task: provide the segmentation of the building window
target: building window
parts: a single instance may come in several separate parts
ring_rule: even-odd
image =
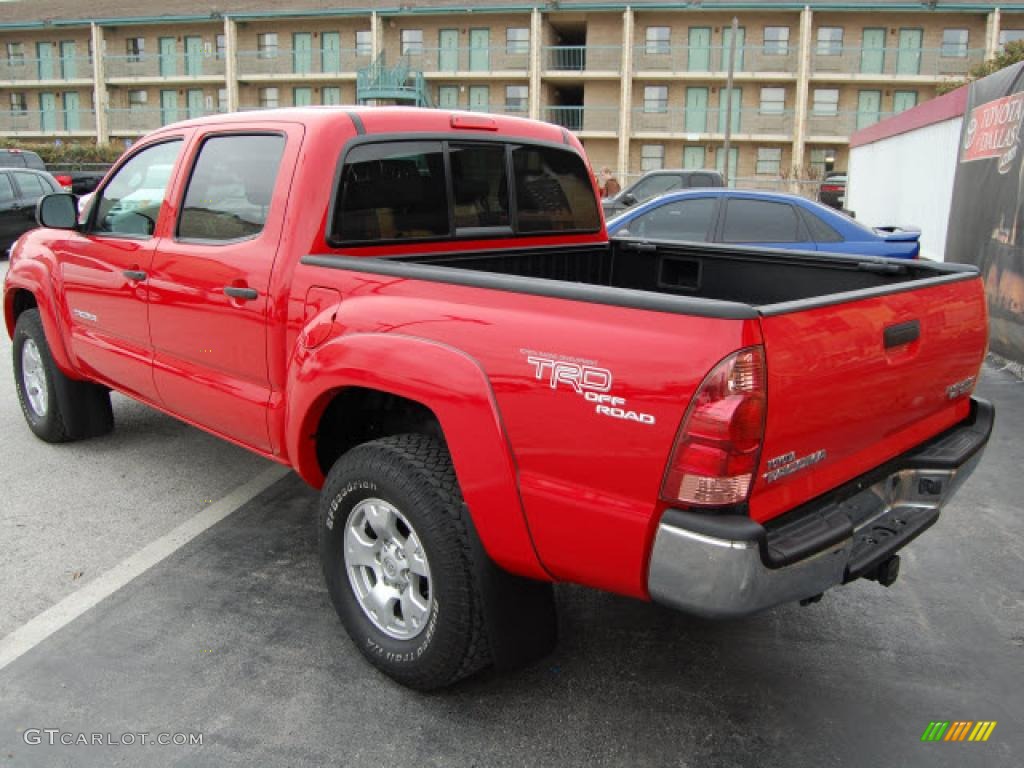
[[[23,115],[27,113],[27,103],[26,94],[23,92],[12,92],[10,95],[10,111],[15,115]]]
[[[25,62],[24,44],[21,42],[8,42],[6,47],[7,49],[7,58],[9,66],[23,66]]]
[[[785,110],[785,88],[779,87],[762,87],[760,93],[760,112],[763,114],[782,114]]]
[[[219,34],[214,37],[216,37],[216,51],[215,55],[217,60],[224,60],[226,56],[226,40],[225,35]]]
[[[279,89],[276,87],[266,87],[259,89],[259,106],[262,108],[277,108],[279,105]]]
[[[788,55],[789,51],[789,27],[775,26],[766,26],[764,29],[764,55]]]
[[[665,54],[669,53],[671,49],[670,40],[671,31],[669,27],[647,27],[646,32],[646,45],[645,52],[648,54]]]
[[[827,150],[823,149],[811,149],[809,155],[809,170],[811,178],[822,178],[826,172],[827,168]]]
[[[144,54],[144,38],[140,37],[134,37],[126,39],[126,52],[128,62],[137,62],[141,61]]]
[[[659,170],[664,167],[665,147],[660,144],[646,144],[641,146],[641,170],[645,172],[655,170]]]
[[[505,106],[507,112],[526,112],[528,109],[528,97],[529,91],[527,85],[508,85],[506,88],[506,99]]]
[[[148,101],[148,92],[145,90],[130,90],[128,93],[128,99],[129,109],[135,110],[145,108]]]
[[[257,37],[258,58],[263,59],[269,59],[276,58],[279,50],[278,33],[259,33]]]
[[[838,115],[839,89],[815,89],[813,95],[812,114],[820,116],[833,116]]]
[[[508,28],[506,32],[506,51],[510,54],[529,54],[530,40],[529,28]]]
[[[644,89],[644,112],[666,112],[668,101],[668,90],[667,86],[646,86]]]
[[[321,103],[325,105],[339,105],[342,103],[341,98],[341,90],[339,87],[331,86],[326,86],[322,88],[321,95]]]
[[[401,32],[401,55],[416,54],[421,54],[423,51],[423,31],[420,29],[403,29]]]
[[[371,30],[358,30],[355,34],[355,51],[357,56],[372,56],[372,37]]]
[[[228,92],[226,88],[219,88],[217,97],[218,99],[218,111],[223,113],[228,111]]]
[[[999,35],[999,44],[1000,52],[1006,43],[1024,40],[1024,29],[1001,29]]]
[[[917,106],[917,91],[911,90],[896,90],[893,94],[893,112],[898,113]]]
[[[767,148],[763,147],[757,149],[756,170],[756,175],[766,175],[779,176],[781,170],[782,152],[782,148]]]
[[[816,49],[817,55],[830,56],[834,55],[836,56],[841,55],[843,46],[843,27],[819,27],[817,31],[817,45]]]
[[[954,58],[965,58],[968,54],[968,45],[969,33],[967,29],[944,29],[941,52],[941,57]]]

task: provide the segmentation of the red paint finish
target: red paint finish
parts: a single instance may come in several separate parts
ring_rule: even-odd
[[[767,372],[766,436],[749,506],[754,520],[770,519],[903,451],[964,417],[967,400],[946,401],[945,387],[977,373],[985,345],[984,298],[977,280],[749,320],[701,317],[306,266],[299,262],[308,253],[347,253],[326,244],[327,216],[338,162],[347,142],[357,137],[357,125],[344,110],[300,109],[209,117],[161,130],[145,142],[180,134],[185,143],[152,239],[113,242],[89,234],[36,230],[18,244],[5,284],[6,325],[13,331],[13,297],[19,289],[34,293],[62,371],[109,384],[203,428],[292,467],[314,487],[325,479],[315,451],[319,421],[332,398],[349,386],[374,389],[418,402],[433,412],[442,427],[469,510],[487,552],[507,570],[534,578],[573,581],[645,599],[647,560],[658,519],[667,504],[659,499],[669,457],[691,398],[710,370],[738,349],[763,346]],[[263,231],[244,241],[211,244],[177,239],[176,224],[194,158],[206,136],[233,132],[277,132],[288,139]],[[556,126],[493,115],[478,126],[439,110],[357,110],[366,136],[413,132],[471,138],[478,132],[580,147],[579,141]],[[595,233],[366,246],[347,255],[396,256],[498,248],[607,243],[603,228]],[[766,459],[793,451],[799,457],[821,448],[828,457],[812,468],[769,484],[761,476]],[[887,352],[881,344],[885,327],[918,319],[920,340]],[[226,286],[253,288],[257,296],[246,302],[223,294]],[[91,324],[71,310],[91,307],[103,321]],[[146,271],[143,281],[128,281],[123,269]],[[589,395],[573,382],[597,383]]]

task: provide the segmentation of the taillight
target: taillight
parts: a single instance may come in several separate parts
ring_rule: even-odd
[[[839,192],[843,190],[843,187],[834,185],[825,185],[821,187],[821,191],[826,192]]]
[[[66,190],[70,190],[72,187],[72,178],[70,175],[62,174],[57,174],[53,176],[57,182],[60,186]]]
[[[756,472],[763,438],[767,399],[764,350],[759,346],[741,350],[721,361],[703,381],[691,403],[677,437],[662,489],[662,497],[674,503],[708,507],[738,504],[747,500]]]

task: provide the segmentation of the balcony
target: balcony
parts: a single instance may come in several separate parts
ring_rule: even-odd
[[[108,55],[104,59],[106,77],[110,82],[155,81],[178,79],[204,79],[223,80],[225,72],[225,60],[214,53],[180,53],[125,55]]]
[[[958,55],[943,55],[944,49],[844,47],[828,48],[818,47],[812,50],[812,76],[819,79],[860,80],[912,78],[959,77],[965,76],[971,68],[983,62],[985,52],[981,49],[961,49]]]
[[[657,111],[640,108],[633,110],[632,132],[639,137],[660,137],[679,138],[724,136],[727,115],[716,107],[701,109],[669,109]],[[757,108],[735,110],[732,114],[732,135],[738,139],[755,136],[768,136],[782,140],[791,140],[794,112],[790,110],[764,112]]]
[[[634,71],[638,74],[694,75],[698,77],[702,74],[714,73],[719,77],[728,71],[729,48],[721,46],[677,46],[646,44],[634,47]],[[735,70],[737,74],[776,75],[782,74],[795,77],[797,69],[797,48],[791,45],[757,46],[744,45],[736,48]]]
[[[470,74],[474,73],[491,74],[496,72],[507,73],[520,73],[525,76],[529,67],[529,51],[510,50],[505,46],[454,48],[424,48],[409,51],[402,57],[409,62],[410,67],[432,75],[447,73]]]
[[[237,53],[239,79],[288,79],[305,78],[314,79],[325,76],[345,76],[354,77],[359,68],[367,66],[371,59],[369,53],[356,49],[279,49],[272,51],[244,50]]]
[[[191,108],[182,105],[177,107],[157,108],[111,108],[107,109],[108,121],[108,127],[111,134],[120,135],[139,135],[171,123],[217,113],[221,110],[195,107]]]
[[[868,112],[840,111],[833,114],[824,114],[812,112],[807,117],[807,129],[808,141],[833,139],[846,141],[853,132],[869,126],[891,116],[893,112]]]
[[[95,112],[86,109],[68,110],[49,110],[0,111],[0,134],[9,137],[29,136],[33,137],[48,136],[59,137],[64,136],[95,135]]]
[[[38,59],[34,58],[13,59],[7,58],[0,60],[0,82],[20,84],[26,84],[46,82],[77,81],[91,82],[93,77],[92,60],[90,56],[67,56]]]
[[[550,75],[575,75],[579,73],[598,73],[617,76],[621,73],[622,51],[621,46],[546,46],[544,50],[544,73]]]
[[[546,121],[580,134],[609,134],[613,136],[617,134],[619,127],[619,109],[615,107],[552,106],[544,108],[542,112],[542,119]]]

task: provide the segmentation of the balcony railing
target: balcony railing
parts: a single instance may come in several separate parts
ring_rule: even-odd
[[[634,47],[634,71],[647,73],[724,72],[728,70],[729,47],[719,46],[678,46],[646,44]],[[736,47],[735,58],[735,71],[740,73],[753,72],[763,72],[795,74],[797,69],[797,49],[792,45],[754,46],[745,45]]]
[[[0,111],[0,135],[14,137],[27,134],[36,134],[95,133],[95,115],[93,111],[84,109],[70,110],[57,109],[48,110]]]
[[[117,133],[143,133],[171,123],[212,114],[217,114],[221,110],[195,107],[191,108],[183,104],[176,107],[156,108],[149,107],[141,108],[111,108],[107,110],[109,131]]]
[[[973,67],[983,61],[985,52],[981,49],[961,49],[958,55],[943,55],[951,52],[945,49],[842,47],[831,48],[819,46],[812,48],[812,73],[817,74],[843,74],[882,75],[896,77],[932,76],[963,76]]]
[[[371,59],[370,54],[357,49],[278,49],[274,51],[243,50],[237,53],[239,76],[247,76],[345,74],[355,74],[358,68],[367,66]]]
[[[128,78],[158,78],[223,77],[225,72],[225,60],[214,53],[142,54],[137,56],[127,55],[109,55],[104,58],[107,79]]]
[[[544,71],[553,73],[566,72],[621,72],[622,47],[616,46],[549,46],[544,48]]]
[[[617,132],[619,125],[619,109],[614,107],[553,106],[544,108],[541,119],[575,132]]]
[[[90,81],[93,77],[92,60],[89,56],[55,56],[51,58],[30,58],[16,59],[6,58],[0,59],[0,81],[29,82],[85,79]]]
[[[807,123],[807,134],[811,136],[832,137],[844,138],[856,131],[869,126],[891,116],[893,112],[865,112],[841,111],[831,114],[825,114],[812,111],[808,114]]]
[[[661,133],[685,135],[710,134],[725,134],[726,114],[716,107],[704,109],[669,109],[658,111],[639,108],[633,110],[632,129],[634,133]],[[749,134],[790,136],[793,128],[793,110],[764,112],[754,107],[732,111],[732,134]]]
[[[454,48],[426,48],[410,50],[402,57],[409,62],[410,67],[426,72],[480,72],[484,73],[497,71],[510,72],[527,72],[529,65],[529,51],[510,50],[505,46]]]

